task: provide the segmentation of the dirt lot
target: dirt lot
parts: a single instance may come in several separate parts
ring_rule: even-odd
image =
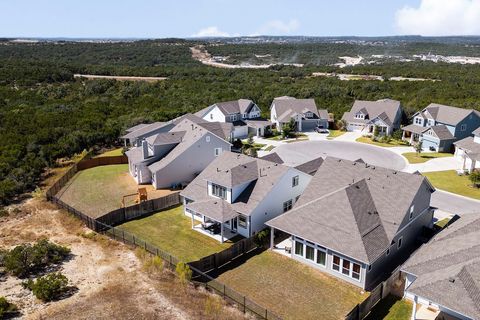
[[[191,287],[184,288],[170,271],[156,272],[148,272],[131,248],[100,235],[95,236],[76,219],[42,199],[30,199],[12,209],[7,217],[0,218],[0,248],[9,248],[27,242],[33,242],[41,238],[47,238],[56,243],[68,246],[72,252],[72,258],[61,265],[60,270],[78,290],[75,294],[61,301],[46,303],[39,301],[26,289],[21,286],[21,281],[16,278],[8,276],[0,280],[0,296],[4,296],[19,307],[22,313],[21,317],[27,319],[198,319],[220,318],[225,319],[240,319],[245,316],[236,309],[222,304],[215,314],[206,314],[205,307],[212,295]]]

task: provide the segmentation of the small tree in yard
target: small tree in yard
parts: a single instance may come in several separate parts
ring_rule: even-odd
[[[394,130],[392,136],[392,138],[399,141],[402,140],[402,134],[403,136],[402,130],[398,129],[399,130]]]
[[[417,156],[419,156],[423,150],[423,143],[424,142],[420,141],[414,146]]]
[[[469,176],[469,180],[472,182],[473,186],[474,187],[479,188],[480,186],[480,170],[476,169],[471,172]]]
[[[248,155],[255,158],[259,155],[258,154],[256,148],[252,147],[248,149]]]
[[[378,136],[379,132],[378,126],[375,125],[374,128],[373,132],[372,139],[373,140],[375,141]]]
[[[248,145],[252,146],[254,144],[254,140],[253,139],[254,136],[251,132],[250,134],[249,132],[247,141]]]
[[[185,285],[189,284],[188,283],[191,279],[192,275],[192,271],[188,265],[182,262],[179,262],[176,266],[176,272],[178,277],[181,284]]]
[[[46,302],[58,299],[66,292],[68,291],[68,280],[63,274],[59,273],[51,273],[45,276],[39,278],[35,281],[30,279],[25,283],[25,287],[31,290],[34,295],[39,299]]]

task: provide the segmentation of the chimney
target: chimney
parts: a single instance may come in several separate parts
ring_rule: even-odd
[[[142,147],[143,159],[147,159],[149,157],[148,152],[148,144],[146,140],[144,140],[146,139],[142,140]]]

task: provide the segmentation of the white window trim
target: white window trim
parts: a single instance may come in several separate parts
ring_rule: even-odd
[[[212,196],[220,199],[227,200],[228,196],[228,188],[222,186],[214,183],[212,183],[211,186],[211,194]],[[215,186],[216,186],[220,189],[224,190],[225,197],[223,197],[219,196],[214,193]]]
[[[355,281],[361,282],[362,276],[362,266],[360,263],[354,262],[351,260],[343,257],[337,254],[333,253],[332,256],[331,270]],[[360,266],[359,279],[354,278],[353,275],[353,265],[356,264]],[[350,263],[349,274],[349,275],[344,274],[343,271],[343,263],[344,259]],[[334,256],[340,257],[339,270],[337,270],[333,269],[334,260]]]
[[[210,141],[211,140],[209,135],[207,135],[206,138],[206,142],[209,143]]]
[[[214,154],[216,158],[217,157],[222,154],[223,150],[220,146],[219,148],[215,148],[214,150]]]
[[[316,244],[312,243],[300,238],[293,236],[293,248],[292,252],[294,256],[299,257],[300,257],[307,262],[316,266],[319,266],[325,268],[327,267],[327,263],[328,259],[327,249]],[[306,256],[306,252],[307,246],[308,246],[314,249],[314,255],[313,260],[307,259]],[[317,263],[318,253],[318,251],[325,253],[325,264],[321,264]],[[296,254],[295,245],[296,247],[296,242],[301,243],[303,246],[302,255],[300,255]]]
[[[292,187],[295,187],[299,185],[299,175],[295,175],[297,176],[293,176],[292,179]]]
[[[288,200],[283,202],[283,212],[287,212],[293,208],[293,200],[291,199]],[[289,203],[289,205],[285,206],[285,204],[286,204]],[[285,208],[287,208],[290,207],[289,209],[285,210]]]
[[[466,131],[467,128],[467,124],[462,124],[460,128],[461,131]]]

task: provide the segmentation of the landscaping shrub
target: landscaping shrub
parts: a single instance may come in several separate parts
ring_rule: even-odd
[[[205,306],[205,314],[211,319],[218,319],[219,316],[222,309],[222,302],[221,298],[215,295],[210,295],[206,297]]]
[[[12,303],[9,303],[4,297],[0,297],[0,319],[1,319],[5,318],[3,317],[10,313],[16,312],[18,309],[16,305]]]
[[[269,242],[270,229],[264,229],[256,234],[254,237],[254,242],[259,246],[266,246],[270,243]]]
[[[480,170],[476,169],[471,172],[469,176],[469,179],[472,183],[474,187],[479,188],[480,186]]]
[[[8,210],[2,207],[0,207],[0,218],[3,217],[5,217],[9,215]]]
[[[396,140],[402,140],[402,137],[403,133],[401,129],[396,129],[398,130],[394,130],[392,134],[392,138]]]
[[[30,279],[24,286],[31,290],[34,295],[39,299],[46,302],[58,299],[66,292],[68,291],[68,280],[63,274],[59,273],[51,273],[45,276],[39,278],[35,281]]]
[[[241,140],[237,138],[233,143],[233,147],[236,149],[241,149],[243,146],[243,144]]]
[[[51,264],[57,264],[63,261],[70,253],[70,249],[50,242],[46,239],[38,241],[35,245],[26,244],[17,246],[10,251],[6,251],[3,255],[2,262],[4,267],[7,272],[21,278],[29,275],[33,273],[41,271]]]
[[[191,280],[192,275],[192,271],[188,265],[182,262],[179,262],[176,266],[176,272],[178,276],[180,282],[185,285]]]

